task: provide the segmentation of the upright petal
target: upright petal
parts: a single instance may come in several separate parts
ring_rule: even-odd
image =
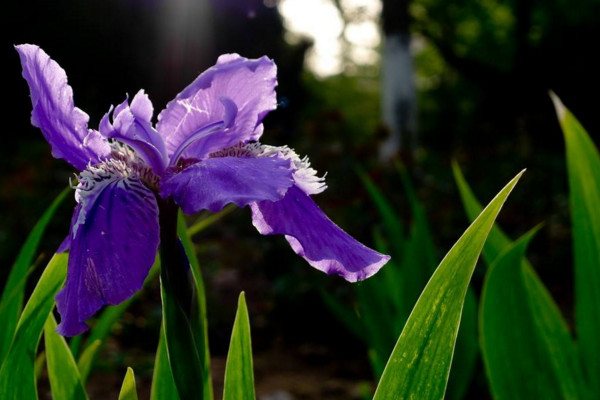
[[[275,201],[280,200],[285,194],[288,188],[293,185],[291,164],[289,160],[276,157],[253,158],[222,157],[208,159],[197,163],[164,180],[161,186],[161,196],[172,198],[188,215],[204,209],[217,212],[230,202],[242,207],[253,202],[266,200]]]
[[[264,235],[281,234],[285,235],[293,250],[308,261],[310,265],[328,274],[337,274],[351,282],[365,279],[376,273],[390,258],[375,251],[361,244],[333,223],[303,191],[294,185],[288,190],[286,195],[281,201],[275,202],[266,201],[251,204],[253,223],[259,232]]]
[[[220,121],[226,123],[233,119],[232,126],[216,133],[202,137],[188,147],[183,156],[201,159],[211,153],[238,143],[257,139],[262,133],[262,120],[269,111],[276,108],[275,88],[276,84],[276,67],[273,61],[265,57],[251,61],[236,54],[220,56],[217,64],[200,75],[170,103],[159,115],[157,129],[163,137],[166,143],[167,152],[170,157],[187,138],[207,125]]]
[[[153,107],[148,97],[141,89],[133,99],[130,106],[127,101],[122,103],[114,110],[113,115],[114,120],[112,124],[109,121],[110,110],[103,118],[100,124],[100,131],[105,137],[116,139],[132,147],[153,169],[155,173],[161,174],[167,166],[167,157],[164,142],[158,133],[152,126],[151,120],[153,112]]]
[[[85,202],[77,206],[73,219],[67,279],[64,287],[56,298],[57,306],[62,319],[56,331],[65,336],[75,336],[88,328],[84,321],[93,315],[98,309],[107,304],[116,305],[128,298],[140,289],[154,261],[159,242],[158,208],[153,193],[136,178],[128,178],[112,179],[94,188],[98,192],[85,198]],[[84,207],[86,213],[82,218]]]
[[[88,124],[89,118],[87,114],[74,106],[72,88],[68,85],[65,71],[41,49],[35,45],[25,45],[15,46],[20,56],[23,69],[23,76],[28,83],[33,107],[31,123],[35,126],[40,128],[44,136],[51,146],[53,157],[65,159],[79,170],[83,170],[90,160],[95,161],[110,154],[110,146],[96,131],[88,130]]]

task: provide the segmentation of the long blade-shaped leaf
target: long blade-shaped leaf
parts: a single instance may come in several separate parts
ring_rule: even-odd
[[[490,266],[493,262],[492,258],[497,257],[514,246],[510,239],[498,226],[494,226],[487,241],[483,251],[485,260]],[[457,164],[453,164],[453,168],[455,176],[467,214],[471,220],[482,207],[468,185]],[[547,292],[542,282],[537,279],[536,275],[531,265],[527,259],[523,257],[522,266],[524,276],[535,277],[537,284],[533,285],[536,289],[533,291],[542,291]],[[562,325],[564,330],[567,330],[566,323],[560,314],[557,307],[548,295],[545,301],[549,304],[552,303],[551,309],[556,310],[556,315],[553,317],[556,321],[557,326]],[[497,373],[493,370],[492,373]]]
[[[165,339],[164,334],[164,330],[161,328],[158,347],[155,359],[150,400],[157,400],[167,399],[171,400],[178,400],[179,397],[169,363]]]
[[[483,289],[480,310],[480,329],[481,345],[487,372],[494,399],[573,399],[582,398],[580,391],[583,385],[581,371],[571,337],[558,309],[548,292],[533,270],[525,265],[524,257],[527,246],[538,229],[534,229],[510,246],[492,265],[488,271]]]
[[[422,268],[425,279],[428,280],[435,267],[437,262],[436,253],[433,237],[431,233],[427,219],[425,210],[418,198],[413,184],[408,173],[402,164],[397,163],[396,166],[399,172],[403,186],[411,207],[414,222],[411,235],[418,244],[419,258],[423,260],[424,264]]]
[[[184,399],[201,399],[204,392],[203,387],[203,363],[199,351],[200,344],[196,341],[194,331],[190,320],[193,312],[190,308],[195,301],[187,274],[187,261],[183,249],[178,247],[179,243],[168,244],[161,241],[161,292],[163,319],[162,328],[164,328],[169,362],[179,396]]]
[[[483,207],[476,197],[467,183],[457,163],[453,161],[452,166],[453,172],[467,216],[472,222],[479,214]],[[491,230],[483,250],[483,256],[487,264],[489,265],[511,244],[511,240],[496,224]]]
[[[190,264],[190,258],[195,256],[192,251],[188,256],[178,236],[178,225],[177,208],[173,205],[164,204],[160,218],[161,228],[161,242],[159,251],[161,259],[160,279],[163,317],[162,325],[164,332],[169,363],[179,396],[184,399],[206,399],[207,394],[212,395],[205,389],[205,379],[209,372],[205,370],[205,345],[206,341],[202,323],[206,320],[202,312],[202,300],[197,297],[204,294],[203,288],[198,291],[198,282],[195,278],[195,267]],[[191,280],[190,269],[194,275]],[[183,236],[188,234],[183,230]]]
[[[445,392],[466,292],[478,258],[497,215],[509,194],[523,173],[521,172],[503,188],[465,232],[440,263],[416,304],[400,336],[380,381],[374,398],[375,400],[405,398],[443,399]]]
[[[189,260],[192,273],[198,312],[194,314],[191,322],[201,360],[203,365],[203,400],[213,400],[213,395],[212,381],[210,370],[210,355],[208,337],[208,328],[206,298],[205,289],[201,270],[191,238],[186,228],[185,220],[182,212],[179,212],[178,219],[177,231],[184,249]],[[223,209],[221,216],[226,214]],[[218,218],[213,220],[217,222]]]
[[[55,331],[57,325],[53,315],[49,314],[44,327],[45,348],[49,380],[53,399],[75,400],[88,399],[81,380],[78,368],[67,344],[64,338]]]
[[[390,203],[379,189],[373,182],[366,173],[359,169],[357,172],[364,185],[376,206],[380,214],[385,231],[391,248],[395,254],[402,254],[402,245],[404,242],[404,236],[403,229],[400,218],[397,215]]]
[[[452,361],[446,396],[447,400],[456,400],[463,399],[468,390],[474,374],[479,350],[477,342],[477,300],[473,290],[469,288],[466,295],[456,343],[454,355]]]
[[[423,288],[428,281],[437,264],[436,253],[426,217],[425,211],[419,202],[414,189],[407,172],[400,164],[397,164],[404,189],[411,207],[413,218],[410,235],[403,248],[405,252],[398,256],[402,257],[401,270],[405,282],[403,287],[404,295],[404,308],[403,312],[407,317],[411,310],[412,305],[416,302]]]
[[[222,218],[229,214],[233,211],[237,209],[236,205],[230,204],[217,213],[213,214],[201,219],[193,224],[188,228],[186,228],[187,234],[190,238],[217,222]]]
[[[0,371],[0,398],[4,400],[10,400],[33,399],[37,398],[34,368],[37,347],[43,330],[44,324],[54,305],[54,297],[63,284],[66,275],[67,263],[67,254],[55,254],[41,276],[39,281],[25,307],[17,325],[15,336]]]
[[[128,367],[119,395],[119,400],[137,400],[138,398],[136,388],[134,372],[132,368]]]
[[[568,171],[575,264],[575,308],[576,330],[582,357],[588,379],[591,384],[594,396],[600,399],[600,318],[600,156],[597,148],[585,130],[569,110],[561,102],[556,95],[552,96],[565,139]]]
[[[223,400],[255,400],[252,354],[249,317],[245,300],[244,291],[239,295],[238,307],[232,333],[229,351],[227,358],[224,385]]]
[[[72,189],[66,187],[56,198],[40,218],[27,238],[20,251],[15,262],[12,267],[4,288],[0,300],[0,340],[0,364],[2,363],[12,341],[22,308],[26,283],[29,270],[35,256],[38,245],[47,226],[58,208]]]
[[[102,343],[103,342],[99,339],[89,342],[88,340],[88,344],[81,354],[77,361],[77,364],[82,382],[85,383],[90,373],[93,366],[94,361],[101,347]]]

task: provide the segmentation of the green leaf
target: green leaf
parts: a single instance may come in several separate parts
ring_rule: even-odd
[[[39,379],[41,375],[45,368],[46,362],[46,358],[45,351],[41,350],[36,359],[34,365],[34,370],[35,380]]]
[[[575,264],[575,319],[577,336],[581,355],[587,377],[591,385],[594,397],[600,398],[600,318],[600,157],[597,147],[572,113],[564,106],[556,95],[551,94],[565,138],[572,224]]]
[[[88,399],[81,380],[78,368],[67,344],[64,338],[55,331],[57,326],[54,316],[51,312],[47,319],[44,327],[45,347],[49,380],[53,399],[69,400]]]
[[[404,189],[410,203],[413,219],[410,235],[405,245],[403,254],[397,254],[396,256],[402,257],[401,266],[401,270],[405,283],[403,288],[404,294],[404,302],[405,308],[403,312],[407,317],[411,310],[410,308],[415,303],[424,287],[430,278],[436,266],[436,253],[431,233],[428,224],[425,211],[419,202],[414,189],[407,172],[400,164],[396,164],[399,172]]]
[[[198,350],[201,343],[197,343],[190,319],[193,311],[189,308],[194,301],[191,289],[187,287],[189,283],[184,264],[184,260],[177,258],[176,251],[166,250],[164,240],[161,244],[161,291],[163,318],[162,326],[165,333],[169,362],[179,396],[184,399],[202,398],[203,388],[203,361]]]
[[[101,347],[102,343],[101,339],[96,339],[88,344],[81,354],[77,361],[77,365],[80,373],[81,380],[85,383],[93,366],[94,361]]]
[[[203,327],[205,316],[202,312],[203,299],[198,298],[204,295],[203,287],[199,289],[198,282],[194,277],[190,279],[190,268],[194,276],[196,267],[191,264],[194,256],[193,252],[186,254],[182,241],[177,237],[178,227],[178,210],[174,204],[164,204],[161,210],[161,239],[160,250],[161,264],[160,277],[163,319],[162,326],[164,331],[169,362],[172,373],[179,396],[184,399],[202,398],[206,399],[207,394],[212,395],[212,391],[207,391],[205,380],[208,373],[205,369],[205,347],[206,339]],[[180,227],[180,234],[184,240],[187,233]]]
[[[37,348],[45,322],[54,306],[54,296],[62,286],[66,275],[67,263],[67,254],[55,254],[42,274],[39,281],[26,305],[17,325],[15,336],[0,371],[0,399],[8,400],[37,399],[34,367]]]
[[[157,400],[168,399],[171,400],[178,400],[179,397],[169,363],[164,332],[161,326],[161,328],[158,347],[155,360],[150,400]]]
[[[442,399],[445,392],[464,302],[470,280],[480,253],[497,215],[509,194],[523,173],[521,172],[503,188],[465,232],[441,262],[418,300],[401,334],[388,362],[375,394],[374,400],[406,398]]]
[[[390,203],[369,177],[369,176],[360,169],[356,171],[376,206],[381,217],[384,229],[391,248],[395,254],[402,254],[402,245],[404,241],[404,236],[403,229],[400,218],[397,215],[393,207]]]
[[[448,384],[446,399],[451,400],[459,400],[464,398],[468,390],[475,371],[479,351],[478,344],[477,319],[477,300],[471,286],[467,291],[455,347]]]
[[[376,275],[363,282],[359,282],[356,286],[357,299],[359,307],[360,317],[363,323],[363,327],[369,350],[369,355],[375,377],[380,377],[383,372],[387,358],[388,358],[398,334],[402,328],[401,324],[405,321],[406,316],[402,316],[399,310],[394,309],[392,301],[393,297],[388,289],[386,282],[392,268],[398,268],[393,264],[389,264]]]
[[[134,372],[132,368],[128,367],[119,395],[119,400],[138,400],[137,394],[135,380]]]
[[[533,270],[525,265],[524,257],[527,246],[538,229],[536,227],[513,244],[490,266],[485,280],[480,307],[480,333],[483,356],[494,399],[579,399],[583,385],[581,371],[567,326],[550,295]]]
[[[0,340],[0,364],[3,362],[13,338],[17,324],[22,308],[26,283],[38,246],[46,227],[54,215],[56,211],[71,190],[69,186],[61,192],[50,205],[36,224],[27,238],[20,251],[7,279],[0,301]]]
[[[509,248],[514,246],[509,237],[498,227],[494,226],[486,244],[484,248],[484,257],[488,264],[492,264],[492,258],[496,258]],[[458,165],[453,164],[453,168],[456,180],[460,190],[464,205],[470,218],[479,210],[481,206],[469,187],[459,169]],[[524,271],[523,275],[536,277],[534,270],[527,259],[523,257],[523,263],[522,267]],[[555,304],[551,307],[556,310],[557,315],[556,319],[564,322],[560,323],[566,327],[566,325]],[[536,278],[535,280],[540,284],[534,285],[540,287],[545,293],[546,291],[541,281]],[[551,298],[548,296],[547,302],[554,304]]]
[[[421,268],[425,276],[425,280],[428,280],[436,265],[437,259],[435,246],[425,211],[418,198],[414,186],[411,181],[408,173],[402,164],[396,162],[396,167],[399,172],[404,189],[410,203],[413,219],[412,236],[418,245],[417,248],[420,252],[418,258],[424,260],[424,268]]]
[[[251,342],[249,318],[245,300],[244,292],[240,292],[237,311],[233,327],[231,339],[226,365],[223,398],[225,400],[251,400],[255,399]]]
[[[213,391],[210,364],[210,354],[208,338],[208,327],[207,316],[206,295],[202,273],[190,235],[187,231],[183,213],[179,210],[178,217],[177,231],[184,249],[189,260],[192,273],[198,312],[194,313],[191,320],[193,331],[202,363],[203,369],[203,400],[213,400]],[[213,223],[230,211],[222,210],[219,218],[213,219],[211,223]]]
[[[83,336],[85,335],[79,335],[72,337],[69,341],[69,345],[71,352],[76,359],[78,359],[80,350],[81,350],[81,345],[83,341]]]
[[[229,204],[219,212],[214,214],[211,214],[206,217],[201,219],[185,230],[190,238],[195,235],[207,228],[225,216],[229,214],[237,208],[234,204]]]
[[[396,313],[404,313],[400,323],[398,333],[400,332],[410,311],[406,305],[406,293],[405,289],[407,282],[401,271],[399,263],[403,263],[406,259],[400,255],[392,254],[392,259],[387,263],[385,267],[374,276],[363,282],[364,283],[371,282],[375,279],[381,281],[383,285],[379,285],[378,290],[384,290],[390,298]],[[391,253],[379,229],[375,229],[373,235],[373,237],[376,249],[383,254],[391,254]],[[412,243],[410,238],[400,245],[403,249],[409,247]],[[398,334],[394,334],[394,342],[390,346],[390,353]],[[398,325],[398,322],[394,322],[394,326]],[[396,263],[396,255],[398,259]],[[382,278],[377,277],[382,276]]]
[[[473,193],[466,181],[457,163],[453,161],[452,166],[454,175],[466,213],[471,222],[479,215],[483,207]],[[510,238],[495,224],[489,235],[483,250],[483,256],[488,266],[512,243]]]

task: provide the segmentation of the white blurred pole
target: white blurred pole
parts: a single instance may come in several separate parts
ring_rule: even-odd
[[[380,147],[380,158],[386,161],[398,154],[400,150],[415,152],[417,144],[416,136],[417,126],[417,108],[413,61],[410,45],[411,40],[409,30],[408,7],[408,0],[383,0],[382,17],[384,36],[384,41],[382,53],[382,107],[383,121],[391,134]]]

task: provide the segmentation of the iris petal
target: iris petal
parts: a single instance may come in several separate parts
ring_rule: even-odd
[[[72,232],[66,284],[56,298],[57,306],[62,319],[56,331],[65,336],[75,336],[88,328],[84,321],[89,318],[102,306],[108,304],[115,305],[127,299],[140,289],[154,261],[159,242],[158,208],[153,193],[138,180],[133,178],[115,179],[97,188],[98,193],[88,198],[84,219],[81,223],[82,204],[77,207],[73,219],[73,225],[80,221],[76,232]]]
[[[275,201],[280,200],[284,195],[287,189],[293,184],[291,167],[289,160],[274,157],[254,158],[222,157],[208,159],[197,163],[172,176],[164,181],[161,186],[161,197],[173,197],[176,204],[189,214],[205,209],[216,212],[229,203],[234,203],[239,206],[244,206],[253,202],[266,200]]]
[[[20,45],[15,47],[20,56],[23,69],[23,76],[29,85],[33,108],[31,121],[34,126],[39,127],[52,148],[52,155],[56,158],[62,158],[79,170],[83,170],[89,162],[93,162],[110,154],[110,146],[96,131],[88,130],[89,115],[74,106],[72,89],[67,83],[67,77],[65,71],[40,48],[33,45]]]
[[[167,152],[170,157],[189,136],[200,130],[205,126],[220,121],[225,121],[236,117],[230,129],[203,138],[188,147],[184,153],[184,157],[201,159],[211,153],[239,143],[258,139],[262,133],[262,120],[267,113],[276,108],[275,88],[276,84],[276,67],[273,61],[265,57],[251,61],[236,54],[231,54],[220,57],[215,65],[200,75],[170,103],[159,115],[157,129],[165,139]],[[232,113],[233,108],[231,103],[235,105],[237,113]]]
[[[351,282],[365,279],[376,273],[390,258],[375,251],[361,244],[332,222],[309,197],[295,185],[288,190],[285,197],[280,201],[275,202],[265,201],[251,204],[253,224],[262,235],[280,234],[285,235],[293,250],[308,261],[310,265],[328,274],[337,274]]]
[[[100,123],[100,130],[103,135],[108,138],[116,139],[132,147],[152,168],[158,174],[162,173],[166,167],[167,163],[167,159],[164,141],[153,127],[151,121],[153,110],[152,104],[143,90],[140,90],[133,99],[130,106],[126,101],[114,109],[113,116],[114,120],[112,124],[109,121],[109,115],[113,108],[103,117]]]

